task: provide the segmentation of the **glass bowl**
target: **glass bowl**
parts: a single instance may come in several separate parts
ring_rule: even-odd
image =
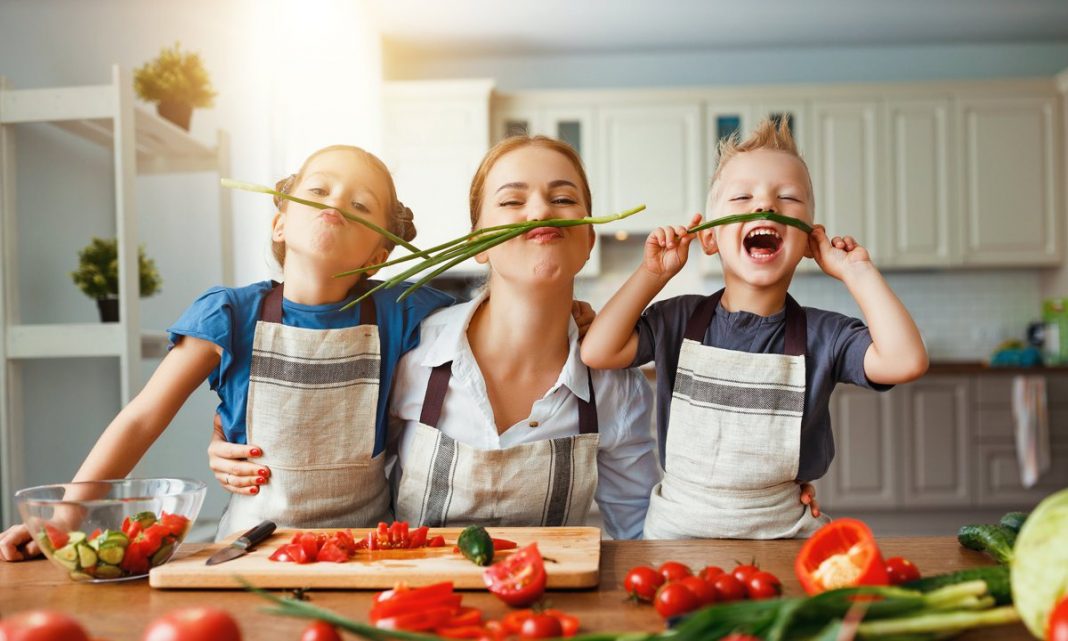
[[[206,485],[201,481],[179,478],[145,478],[44,485],[19,490],[15,495],[17,507],[24,523],[47,557],[74,580],[93,582],[110,582],[146,577],[151,568],[161,565],[171,558],[195,521],[206,493]]]

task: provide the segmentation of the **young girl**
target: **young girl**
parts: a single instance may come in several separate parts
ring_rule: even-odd
[[[279,182],[278,191],[331,206],[323,210],[278,199],[272,232],[274,254],[283,267],[283,284],[264,281],[240,288],[211,288],[190,306],[170,330],[173,347],[139,395],[108,426],[77,473],[74,481],[121,478],[129,473],[195,389],[206,379],[221,398],[218,410],[226,439],[239,444],[251,438],[263,450],[262,465],[272,470],[273,482],[261,491],[255,486],[231,499],[219,529],[220,537],[270,518],[283,527],[367,526],[390,518],[389,493],[383,468],[388,391],[398,359],[419,342],[418,323],[429,313],[452,299],[426,287],[398,305],[396,290],[382,291],[347,311],[339,310],[367,287],[361,276],[334,278],[335,273],[384,261],[392,249],[390,241],[364,226],[345,219],[339,209],[362,216],[408,241],[416,235],[410,211],[398,201],[391,175],[377,157],[355,146],[331,146],[312,153],[297,173]],[[30,539],[25,527],[18,524],[0,536],[0,552],[7,561],[23,558],[16,548]]]

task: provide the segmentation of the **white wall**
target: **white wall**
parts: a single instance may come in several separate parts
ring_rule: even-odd
[[[113,63],[134,69],[178,39],[186,50],[199,51],[219,94],[214,108],[194,112],[192,134],[211,143],[218,127],[231,132],[233,177],[269,184],[295,169],[311,150],[332,143],[358,144],[374,151],[379,147],[381,64],[379,38],[362,1],[237,0],[165,2],[161,0],[37,0],[0,3],[0,72],[15,89],[108,83]],[[112,154],[44,124],[16,127],[16,193],[20,232],[20,275],[22,322],[96,322],[95,304],[76,289],[67,274],[76,266],[76,252],[93,235],[114,236]],[[142,321],[147,328],[167,328],[200,292],[221,281],[221,247],[217,234],[218,176],[212,173],[138,178],[137,197],[141,238],[165,280],[161,295],[143,300]],[[28,363],[24,369],[25,485],[69,480],[99,434],[118,410],[118,366],[114,359],[62,359]],[[205,385],[195,393],[134,473],[141,476],[170,474],[199,477],[210,483],[203,517],[217,516],[226,499],[207,469],[206,452],[216,398]],[[242,284],[272,276],[267,237],[272,205],[265,195],[234,194],[234,257],[236,282]],[[143,367],[145,380],[159,362],[146,360]]]

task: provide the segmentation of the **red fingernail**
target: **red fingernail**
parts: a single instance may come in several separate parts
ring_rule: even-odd
[[[259,469],[257,472],[258,475],[262,477],[266,477],[268,475],[268,471],[265,469]]]
[[[259,488],[254,486],[255,487],[251,487],[249,491],[251,495],[252,494],[256,494],[259,492]]]
[[[255,481],[257,485],[261,485],[265,483],[266,479],[263,477],[258,477]]]
[[[262,451],[258,448],[252,448],[250,451],[250,455],[254,457],[257,457],[262,455]]]

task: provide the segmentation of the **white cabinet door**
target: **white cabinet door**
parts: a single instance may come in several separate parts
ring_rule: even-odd
[[[700,107],[698,103],[683,102],[604,107],[597,112],[597,156],[598,184],[606,211],[617,212],[645,203],[646,211],[612,225],[612,229],[644,234],[661,225],[685,224],[693,213],[703,210],[705,176]]]
[[[711,185],[711,179],[717,168],[719,154],[718,147],[721,140],[734,136],[743,141],[754,126],[752,105],[710,102],[704,108],[705,156],[706,175],[704,183],[705,193],[702,197],[702,211],[706,221],[715,217],[716,213],[707,210],[707,192]],[[722,264],[719,255],[709,256],[695,249],[694,251],[699,262],[701,273],[717,275],[722,274]]]
[[[959,261],[959,250],[956,201],[952,187],[956,179],[950,122],[951,104],[948,99],[917,100],[891,100],[886,104],[887,152],[887,215],[881,217],[881,252],[884,264],[909,267],[947,266]]]
[[[471,228],[468,199],[470,181],[490,144],[490,98],[492,82],[479,80],[460,81],[425,81],[386,83],[384,90],[383,160],[391,170],[400,199],[413,210],[418,234],[414,242],[420,248],[431,247],[468,232]],[[453,275],[480,273],[485,269],[472,259],[449,271]],[[383,270],[382,275],[398,274],[406,264]]]
[[[948,377],[926,377],[896,389],[894,393],[899,399],[900,425],[904,432],[904,445],[901,469],[904,469],[903,504],[907,507],[964,507],[972,504],[971,471],[971,448],[973,430],[971,416],[971,379]]]
[[[1063,213],[1061,202],[1063,176],[1060,170],[1062,149],[1057,98],[1047,96],[1025,97],[960,98],[957,105],[961,178],[960,199],[962,209],[963,261],[970,265],[1051,265],[1060,263],[1062,252],[1060,217]]]
[[[815,195],[815,222],[825,225],[829,236],[853,236],[878,259],[878,237],[877,221],[882,209],[880,168],[881,149],[878,124],[879,106],[876,102],[815,102],[813,106],[811,149],[809,164]],[[813,260],[802,261],[802,268],[808,271],[819,270]]]
[[[832,394],[830,405],[832,427],[834,432],[836,453],[827,475],[816,483],[818,500],[829,511],[848,509],[879,509],[896,507],[899,503],[898,480],[899,469],[896,465],[895,433],[899,428],[898,422],[893,419],[892,395],[848,385],[840,385]]]

